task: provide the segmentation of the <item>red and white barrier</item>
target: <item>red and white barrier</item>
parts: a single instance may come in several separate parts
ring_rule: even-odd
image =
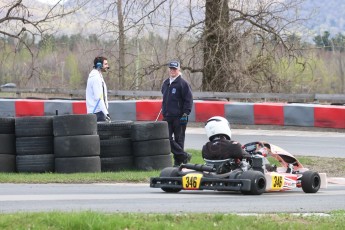
[[[309,126],[331,128],[345,129],[345,106],[304,104],[272,103],[251,103],[235,102],[213,101],[194,101],[193,109],[188,120],[195,122],[204,122],[212,116],[223,116],[230,120],[230,123],[241,124],[276,125]],[[0,117],[6,117],[13,116],[17,117],[28,116],[43,116],[59,114],[86,114],[86,108],[85,101],[57,100],[0,99]],[[123,120],[151,121],[156,120],[161,108],[162,100],[139,100],[135,101],[109,101],[109,108],[110,116],[114,119]],[[158,120],[162,120],[162,114],[160,114]]]

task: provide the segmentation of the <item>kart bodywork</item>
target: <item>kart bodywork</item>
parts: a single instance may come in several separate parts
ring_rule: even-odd
[[[205,160],[206,164],[183,164],[179,167],[169,167],[162,170],[159,177],[154,177],[150,179],[150,187],[159,188],[166,192],[176,193],[182,190],[206,190],[229,191],[237,191],[244,194],[259,195],[265,192],[271,192],[291,190],[297,188],[301,188],[306,193],[316,193],[321,188],[327,188],[327,178],[325,173],[320,173],[312,171],[304,167],[293,155],[279,147],[265,142],[252,142],[243,146],[244,150],[251,154],[251,157],[246,159]],[[279,166],[269,164],[268,157],[272,157],[278,162]]]

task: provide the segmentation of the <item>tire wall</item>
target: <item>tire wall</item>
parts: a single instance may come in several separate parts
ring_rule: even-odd
[[[0,152],[0,172],[15,172],[16,170],[16,160],[15,139],[15,122],[14,118],[1,118],[0,116],[0,147],[1,145]]]
[[[136,169],[145,170],[161,169],[172,165],[170,149],[170,142],[168,138],[168,132],[167,123],[163,121],[151,122],[136,122],[125,120],[117,120],[110,123],[97,123],[95,115],[79,115],[38,116],[32,117],[31,116],[12,118],[0,118],[0,143],[2,147],[0,150],[0,172],[23,172],[35,173],[52,172],[65,173],[88,172],[113,171]]]
[[[168,126],[167,122],[163,121],[158,121],[156,122],[135,122],[132,126],[132,141],[134,160],[135,167],[140,170],[159,170],[168,167],[172,167],[172,158],[169,139]]]
[[[111,172],[123,170],[129,170],[134,168],[134,162],[132,150],[131,137],[131,130],[133,121],[123,120],[115,120],[110,123],[104,122],[98,122],[97,125],[98,132],[100,139],[100,148],[101,166],[101,170],[105,172]]]
[[[15,118],[15,125],[16,147],[16,168],[18,172],[33,173],[54,172],[54,165],[53,142],[53,127],[52,123],[53,117],[51,116],[40,116],[32,117],[19,117]]]
[[[58,173],[68,173],[91,172],[101,172],[100,149],[100,142],[99,137],[97,134],[97,126],[96,115],[92,114],[85,114],[83,115],[78,114],[74,115],[64,115],[54,116],[53,122],[54,132],[55,171]]]

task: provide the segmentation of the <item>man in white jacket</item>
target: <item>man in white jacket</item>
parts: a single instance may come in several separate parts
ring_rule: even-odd
[[[109,115],[108,108],[107,87],[103,77],[102,73],[107,71],[109,69],[108,62],[107,58],[101,56],[94,58],[94,64],[93,69],[90,73],[88,78],[86,90],[86,99],[87,113],[92,113],[97,115],[97,121],[106,121],[111,122],[111,119]]]

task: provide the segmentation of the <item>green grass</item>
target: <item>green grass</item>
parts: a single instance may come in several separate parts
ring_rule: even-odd
[[[43,230],[48,229],[52,230],[63,229],[73,230],[96,229],[102,230],[113,229],[129,230],[134,229],[169,229],[215,229],[219,230],[224,229],[251,229],[255,230],[266,229],[270,230],[283,229],[311,229],[315,230],[342,229],[345,216],[345,211],[338,211],[332,212],[325,216],[314,215],[308,216],[301,214],[267,214],[246,216],[231,214],[223,214],[219,213],[211,214],[199,214],[195,213],[185,214],[181,213],[175,214],[165,214],[153,213],[149,214],[117,213],[106,213],[89,211],[77,212],[56,212],[51,212],[29,213],[21,212],[10,214],[1,213],[0,218],[0,230],[14,229],[22,230],[26,229],[35,230]],[[153,171],[133,171],[90,173],[77,173],[69,174],[47,173],[38,174],[36,173],[0,173],[0,183],[109,183],[130,182],[134,183],[143,182],[148,182],[149,178],[155,176],[159,176],[160,170]],[[193,154],[192,163],[204,164],[200,151],[192,150],[186,150]],[[307,164],[311,162],[313,158],[303,157],[303,163]]]
[[[102,230],[113,229],[147,229],[151,230],[160,229],[218,229],[251,229],[255,230],[262,229],[268,230],[283,229],[316,229],[343,229],[343,221],[345,217],[345,211],[332,212],[327,216],[321,216],[315,215],[309,216],[286,214],[269,214],[261,215],[243,216],[232,214],[131,214],[127,213],[121,214],[102,213],[98,212],[85,211],[83,212],[59,212],[2,214],[0,217],[0,229],[4,230],[11,229],[18,229],[43,230],[48,229],[52,230],[63,229],[79,230],[96,229]]]
[[[112,183],[116,182],[118,183],[131,182],[133,183],[148,182],[150,177],[158,176],[160,172],[158,169],[153,171],[129,171],[111,172],[89,173],[73,173],[69,174],[53,173],[0,173],[0,183]]]

